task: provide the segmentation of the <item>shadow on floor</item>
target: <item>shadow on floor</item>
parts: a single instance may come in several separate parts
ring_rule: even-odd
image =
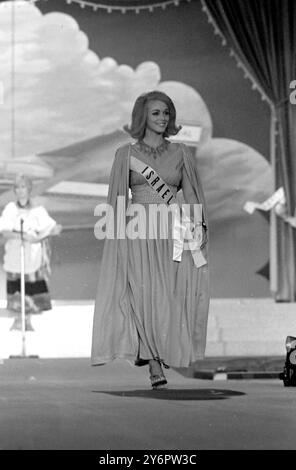
[[[246,394],[238,391],[218,389],[163,389],[161,390],[142,390],[120,391],[115,391],[93,390],[93,393],[103,393],[115,396],[122,397],[133,397],[148,398],[164,400],[173,400],[177,401],[184,400],[190,401],[199,400],[217,400],[226,399],[235,396],[241,396]]]

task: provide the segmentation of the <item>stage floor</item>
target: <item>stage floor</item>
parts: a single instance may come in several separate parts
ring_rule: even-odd
[[[166,371],[169,384],[168,390],[154,391],[150,389],[147,367],[136,368],[125,361],[117,361],[105,366],[91,367],[88,359],[6,359],[0,366],[0,450],[96,450],[98,459],[104,450],[127,450],[146,449],[165,450],[172,455],[174,449],[187,449],[199,451],[206,449],[238,449],[295,449],[295,414],[290,412],[295,408],[295,388],[285,388],[280,380],[221,381],[217,382],[188,378],[171,369]],[[35,457],[30,455],[23,458],[30,458],[32,464]]]
[[[288,335],[296,335],[296,309],[294,303],[276,303],[271,299],[211,299],[209,315],[206,353],[206,357],[255,356],[285,356],[285,340]],[[92,327],[94,306],[94,301],[53,301],[53,310],[32,317],[33,332],[26,332],[26,355],[37,355],[41,358],[89,358],[91,350]],[[22,335],[20,331],[10,331],[14,320],[10,313],[4,309],[5,302],[3,300],[0,311],[0,358],[8,358],[12,355],[19,355],[22,351]]]

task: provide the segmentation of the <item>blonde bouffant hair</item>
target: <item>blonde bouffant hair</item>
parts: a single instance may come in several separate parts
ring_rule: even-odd
[[[167,105],[169,110],[169,120],[168,125],[164,133],[164,137],[168,137],[172,135],[176,135],[182,127],[180,126],[176,126],[176,110],[173,102],[169,96],[162,92],[156,90],[140,95],[135,102],[132,113],[132,121],[130,127],[124,125],[124,130],[130,134],[132,138],[139,140],[143,139],[145,134],[147,115],[147,103],[150,101],[154,101],[156,100],[161,101]]]

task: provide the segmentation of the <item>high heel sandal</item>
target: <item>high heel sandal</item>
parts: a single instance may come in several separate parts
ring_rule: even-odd
[[[156,375],[150,375],[150,379],[152,388],[155,390],[161,389],[165,389],[167,384],[167,381],[164,375],[162,374],[158,374]]]
[[[158,374],[153,373],[151,364],[149,364],[150,376],[151,385],[154,390],[162,389],[166,388],[167,382],[166,377],[165,377],[161,368],[161,362],[155,359],[156,363],[157,361],[159,365],[160,371]]]

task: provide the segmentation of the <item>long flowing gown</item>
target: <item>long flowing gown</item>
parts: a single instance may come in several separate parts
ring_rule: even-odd
[[[169,366],[184,367],[204,356],[209,302],[209,287],[208,264],[196,268],[190,250],[183,251],[181,263],[173,260],[173,242],[169,225],[167,239],[145,238],[105,240],[94,315],[92,351],[92,365],[103,364],[117,358],[124,358],[139,364],[154,358],[158,358]],[[145,209],[147,224],[147,232],[156,231],[147,215],[151,204],[160,204],[164,202],[147,183],[142,175],[130,170],[130,156],[132,155],[156,170],[159,176],[167,183],[174,194],[181,188],[186,203],[195,204],[202,204],[205,215],[203,192],[196,168],[196,162],[187,146],[179,144],[169,144],[167,150],[155,159],[141,150],[141,146],[135,145],[122,146],[117,152],[111,173],[108,200],[117,216],[118,202],[117,196],[128,196],[128,188],[131,187],[132,201],[128,208],[126,217],[117,218],[118,225],[129,224],[134,205],[139,203]],[[207,260],[207,245],[201,250]]]

